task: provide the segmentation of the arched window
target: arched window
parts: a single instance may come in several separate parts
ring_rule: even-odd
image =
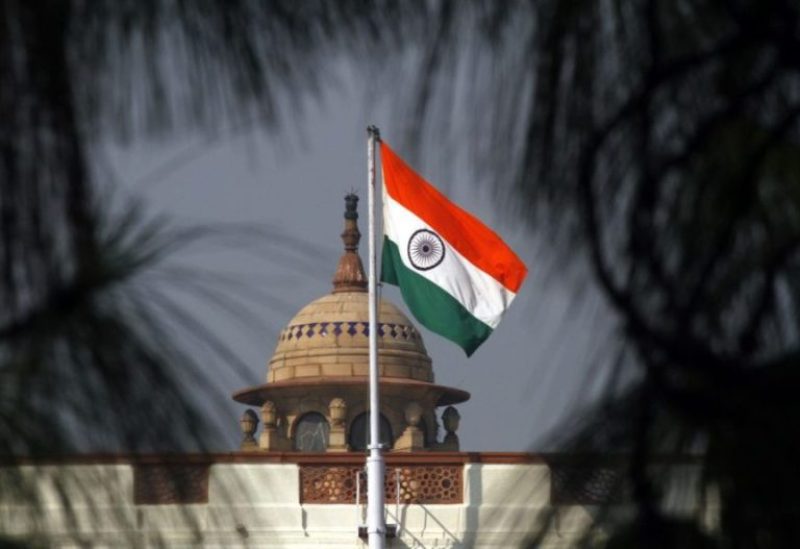
[[[362,451],[367,449],[367,442],[369,439],[369,413],[365,412],[358,415],[350,425],[349,440],[350,449],[354,451]],[[382,413],[380,416],[380,442],[387,448],[392,448],[394,440],[391,425]]]
[[[329,442],[330,426],[327,420],[322,414],[315,412],[309,412],[300,417],[297,422],[294,432],[294,449],[299,451],[308,452],[326,452]]]

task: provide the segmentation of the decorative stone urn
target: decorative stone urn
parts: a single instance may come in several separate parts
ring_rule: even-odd
[[[244,451],[250,451],[255,450],[259,447],[254,436],[257,429],[258,421],[258,417],[252,409],[247,409],[242,415],[240,419],[240,426],[243,436],[241,444],[241,449]]]
[[[442,444],[440,446],[441,450],[458,451],[459,447],[459,439],[456,433],[459,427],[460,421],[460,415],[456,409],[452,406],[448,406],[442,415],[443,424],[447,433]]]

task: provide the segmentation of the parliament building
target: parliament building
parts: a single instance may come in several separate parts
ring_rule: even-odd
[[[366,510],[364,462],[368,427],[367,393],[369,329],[365,273],[358,252],[359,239],[357,197],[347,196],[343,232],[344,251],[334,272],[331,292],[302,307],[280,332],[263,383],[234,392],[233,398],[244,405],[239,424],[242,445],[231,453],[81,456],[30,460],[0,468],[0,485],[24,477],[35,486],[37,505],[6,499],[0,489],[0,532],[54,547],[159,547],[341,548],[367,547],[362,536]],[[470,452],[460,446],[458,434],[460,417],[456,405],[465,405],[471,396],[466,391],[437,384],[433,361],[415,324],[390,301],[379,301],[378,335],[381,409],[380,434],[386,457],[386,520],[393,534],[386,547],[409,548],[513,548],[529,543],[548,519],[549,528],[538,547],[571,547],[615,487],[620,474],[612,460],[595,462],[580,487],[571,486],[569,471],[586,466],[566,456],[500,452]]]

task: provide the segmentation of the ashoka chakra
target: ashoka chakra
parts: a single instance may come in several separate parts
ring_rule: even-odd
[[[420,229],[413,233],[408,242],[408,256],[409,260],[414,267],[419,270],[429,270],[439,265],[445,257],[445,248],[443,240],[435,233],[427,229]]]

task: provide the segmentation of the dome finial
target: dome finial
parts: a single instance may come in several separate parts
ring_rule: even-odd
[[[345,251],[340,259],[333,279],[334,293],[345,292],[366,292],[367,282],[362,263],[357,251],[361,235],[358,229],[357,221],[358,217],[357,204],[359,199],[357,195],[351,192],[345,196],[345,228],[341,235],[344,245]]]
[[[345,219],[350,219],[357,220],[358,216],[357,207],[359,198],[353,191],[345,196],[345,207],[346,207],[344,215]]]

